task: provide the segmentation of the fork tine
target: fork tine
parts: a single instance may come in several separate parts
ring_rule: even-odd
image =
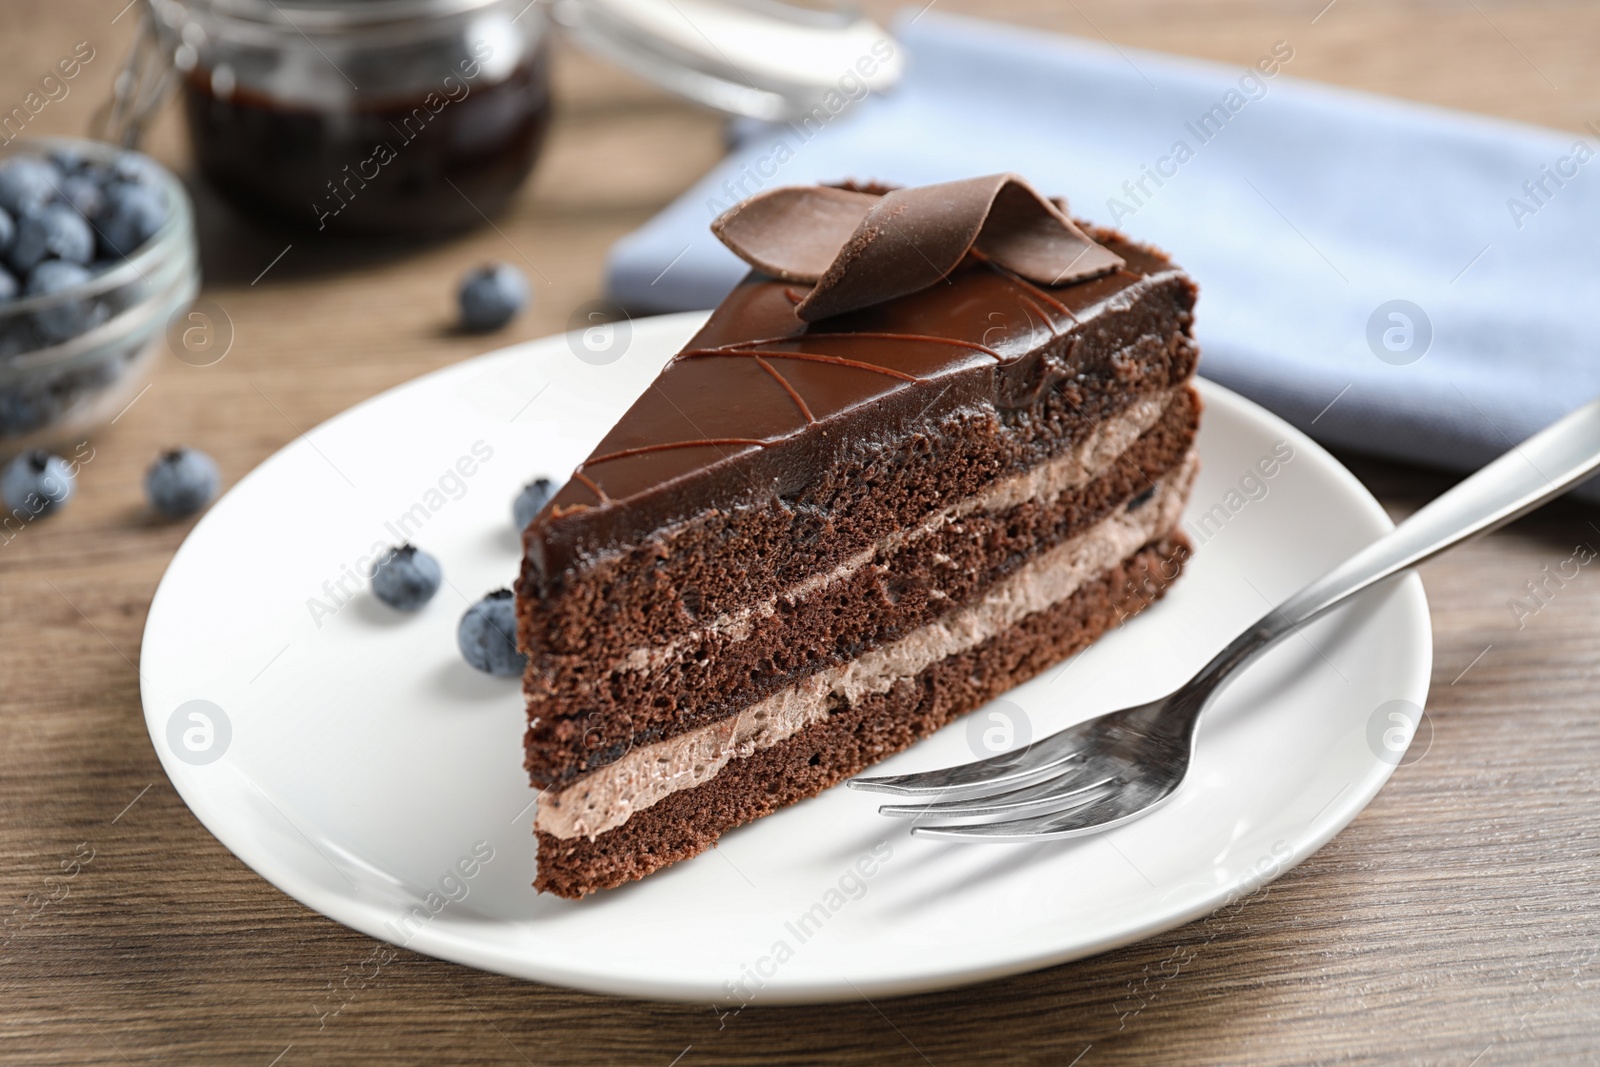
[[[921,773],[851,778],[846,783],[850,788],[898,795],[958,797],[1027,785],[1060,774],[1066,764],[1081,757],[1082,736],[1075,727],[1044,738],[1024,748],[965,764]]]
[[[954,817],[1012,815],[1046,809],[1058,813],[1076,805],[1102,799],[1105,787],[1118,781],[1114,774],[1067,789],[1071,782],[1087,777],[1084,767],[1074,765],[1067,773],[1043,782],[991,796],[952,801],[921,804],[881,805],[878,814],[893,817],[919,817],[925,815],[937,815]]]
[[[993,843],[1016,843],[1077,837],[1099,832],[1132,820],[1144,814],[1153,805],[1129,811],[1117,804],[1119,789],[1115,789],[1087,803],[1078,803],[1065,812],[1058,811],[1007,821],[964,825],[912,826],[912,834],[941,839]]]
[[[1105,831],[1146,816],[1175,796],[1182,778],[1181,774],[1163,782],[1120,779],[1100,797],[1086,804],[1077,802],[1067,810],[1050,812],[1025,818],[978,824],[930,826],[914,826],[911,833],[946,839],[988,842],[1025,842],[1076,837]]]

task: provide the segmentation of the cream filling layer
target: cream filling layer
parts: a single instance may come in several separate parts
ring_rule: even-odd
[[[1071,449],[1020,474],[998,480],[983,491],[937,511],[917,525],[898,530],[841,562],[836,567],[809,577],[760,602],[721,615],[708,624],[661,645],[639,647],[611,665],[612,673],[646,673],[658,670],[714,636],[743,642],[754,632],[756,622],[776,615],[779,603],[795,604],[812,594],[852,576],[875,559],[892,553],[972,514],[1002,512],[1032,500],[1048,506],[1064,494],[1083,487],[1104,472],[1128,448],[1159,421],[1175,394],[1170,390],[1137,399],[1124,410],[1099,424],[1093,433]]]
[[[882,692],[947,657],[972,650],[1027,617],[1068,599],[1083,585],[1177,526],[1198,463],[1192,449],[1178,468],[1159,483],[1153,499],[1132,513],[1122,507],[1069,541],[1048,550],[990,589],[981,599],[944,616],[896,641],[868,652],[850,662],[824,669],[728,718],[668,739],[634,748],[614,762],[591,773],[563,792],[542,794],[536,810],[534,829],[561,838],[592,838],[625,823],[633,813],[651,807],[673,793],[705,784],[733,760],[779,743],[811,724],[824,720],[836,705]]]

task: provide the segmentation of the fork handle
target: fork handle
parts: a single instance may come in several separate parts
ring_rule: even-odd
[[[1205,684],[1208,690],[1283,637],[1372,585],[1413,567],[1465,541],[1492,531],[1537,507],[1600,468],[1600,400],[1592,401],[1521,443],[1428,504],[1391,531],[1288,598],[1244,632],[1208,664],[1190,685]]]

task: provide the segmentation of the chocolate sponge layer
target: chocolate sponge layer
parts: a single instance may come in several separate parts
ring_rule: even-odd
[[[673,794],[598,837],[564,839],[540,832],[536,888],[573,899],[638,878],[710,848],[725,832],[839,783],[1068,657],[1160,597],[1178,575],[1190,549],[1180,532],[1144,547],[1060,604],[1031,616],[973,650],[950,656],[884,692],[838,708],[830,717],[773,746],[732,762],[707,784]]]
[[[778,600],[771,614],[753,615],[739,633],[702,633],[688,641],[667,661],[649,669],[625,669],[584,656],[545,655],[549,670],[531,696],[534,721],[527,732],[527,768],[538,787],[564,786],[628,748],[675,736],[734,713],[814,672],[850,660],[863,651],[887,643],[976,598],[1038,553],[1073,537],[1140,494],[1174,468],[1192,446],[1199,418],[1199,400],[1190,388],[1180,388],[1156,423],[1090,483],[1045,505],[1033,499],[994,514],[972,514],[929,535],[883,552],[848,576],[795,599]]]

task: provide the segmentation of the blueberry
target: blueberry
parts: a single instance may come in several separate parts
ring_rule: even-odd
[[[71,300],[41,309],[33,315],[35,327],[49,342],[60,342],[87,331],[103,313],[99,304],[89,300]],[[48,295],[59,293],[86,282],[91,278],[90,272],[83,267],[63,260],[45,260],[31,271],[24,290],[26,296]]]
[[[220,479],[217,465],[207,454],[191,448],[179,448],[164,452],[147,471],[144,484],[147,496],[154,510],[167,518],[183,518],[201,510],[216,494]]]
[[[47,155],[48,160],[64,174],[69,175],[79,172],[90,166],[88,159],[75,147],[63,147],[51,150]]]
[[[8,258],[12,267],[21,273],[29,272],[46,259],[58,259],[82,265],[88,264],[93,258],[96,238],[86,219],[69,204],[54,203],[23,213],[17,223],[15,237],[11,244]]]
[[[104,201],[97,222],[100,234],[102,251],[107,255],[129,256],[157,233],[167,219],[167,206],[159,188],[126,182],[117,182],[106,187]]]
[[[491,264],[472,271],[463,277],[458,290],[461,327],[469,331],[482,332],[500,329],[527,306],[530,294],[528,283],[521,272],[507,264]]]
[[[104,193],[102,185],[91,173],[72,173],[63,178],[59,188],[61,199],[86,219],[94,217],[102,208]]]
[[[143,153],[125,152],[117,157],[112,163],[110,169],[111,180],[139,185],[159,185],[161,167]]]
[[[63,176],[57,167],[45,160],[31,157],[15,156],[0,162],[0,206],[15,217],[28,209],[41,207],[55,197],[57,186]]]
[[[548,478],[540,477],[523,488],[513,502],[513,517],[516,528],[520,531],[526,528],[554,495],[559,487]]]
[[[53,392],[31,390],[22,386],[8,388],[0,387],[0,437],[25,435],[49,424],[59,412],[56,396]]]
[[[18,316],[0,318],[0,361],[25,353],[40,347],[35,328],[30,318],[20,321]]]
[[[465,612],[458,626],[458,644],[466,661],[476,669],[499,676],[519,676],[526,666],[526,657],[515,647],[516,621],[513,593],[502,588],[489,594]]]
[[[388,553],[373,566],[371,576],[373,592],[381,601],[398,610],[412,612],[419,610],[436,594],[442,582],[442,572],[437,559],[408,543]]]
[[[15,223],[10,213],[5,208],[0,208],[0,255],[5,255],[15,235]]]
[[[68,502],[73,494],[75,481],[73,472],[64,460],[41,449],[35,449],[16,456],[0,473],[0,494],[7,508],[15,512],[29,512],[34,518],[46,515]]]
[[[26,291],[28,296],[56,294],[86,281],[91,277],[90,273],[83,265],[56,260],[47,260],[39,264],[29,273]]]
[[[16,298],[20,290],[19,285],[14,275],[4,268],[0,266],[0,302],[8,301]]]

